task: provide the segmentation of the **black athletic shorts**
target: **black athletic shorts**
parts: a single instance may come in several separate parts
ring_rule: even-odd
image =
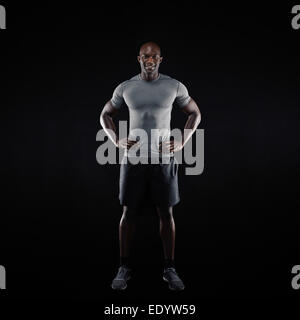
[[[120,168],[119,194],[119,198],[121,205],[129,206],[134,208],[152,205],[169,206],[173,206],[180,201],[178,183],[178,170],[179,164],[173,155],[170,159],[169,163],[162,163],[162,162],[155,164],[144,164],[140,163],[134,164],[127,160],[127,163],[121,163]]]

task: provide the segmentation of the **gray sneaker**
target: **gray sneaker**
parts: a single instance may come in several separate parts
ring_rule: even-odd
[[[112,289],[117,290],[125,290],[127,287],[127,282],[130,278],[131,269],[128,268],[124,266],[120,266],[122,267],[119,267],[118,272],[116,276],[113,280],[111,285]]]
[[[164,280],[169,283],[169,288],[172,290],[181,291],[179,290],[184,290],[185,287],[182,281],[177,274],[177,273],[174,268],[166,268],[165,270],[164,268],[163,279]]]

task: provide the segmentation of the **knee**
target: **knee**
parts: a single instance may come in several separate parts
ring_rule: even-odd
[[[172,207],[168,207],[164,208],[158,207],[157,210],[160,220],[160,221],[164,222],[168,222],[172,220],[173,218],[173,216]]]
[[[125,206],[124,205],[123,211],[122,220],[131,221],[135,221],[137,219],[139,210],[137,208],[133,208]]]

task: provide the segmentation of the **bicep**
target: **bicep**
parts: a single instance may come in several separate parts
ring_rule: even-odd
[[[112,102],[111,101],[110,99],[105,105],[102,111],[102,115],[106,114],[107,115],[113,117],[117,114],[119,113],[119,109],[118,109],[114,107]]]
[[[190,98],[189,102],[183,107],[181,109],[183,112],[189,115],[190,114],[200,114],[200,111],[195,101],[191,98]]]
[[[123,82],[116,87],[114,91],[111,99],[110,102],[115,109],[121,109],[122,106],[124,102],[123,95]]]
[[[175,103],[181,108],[185,107],[189,102],[191,98],[190,97],[187,89],[185,85],[178,81],[177,94],[176,93]]]

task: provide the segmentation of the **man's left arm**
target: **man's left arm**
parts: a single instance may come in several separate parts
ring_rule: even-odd
[[[184,129],[190,129],[186,135],[183,135],[182,146],[183,147],[187,142],[190,138],[198,126],[201,121],[201,114],[199,109],[195,101],[191,98],[188,104],[184,107],[181,110],[188,115],[188,118],[186,123]]]
[[[201,114],[199,109],[195,101],[191,98],[190,99],[187,105],[181,108],[181,109],[184,113],[188,115],[188,118],[184,127],[184,129],[188,129],[189,130],[184,130],[182,137],[182,141],[175,140],[165,141],[164,143],[169,151],[171,152],[175,152],[180,150],[184,147],[187,142],[191,137],[201,121]]]

